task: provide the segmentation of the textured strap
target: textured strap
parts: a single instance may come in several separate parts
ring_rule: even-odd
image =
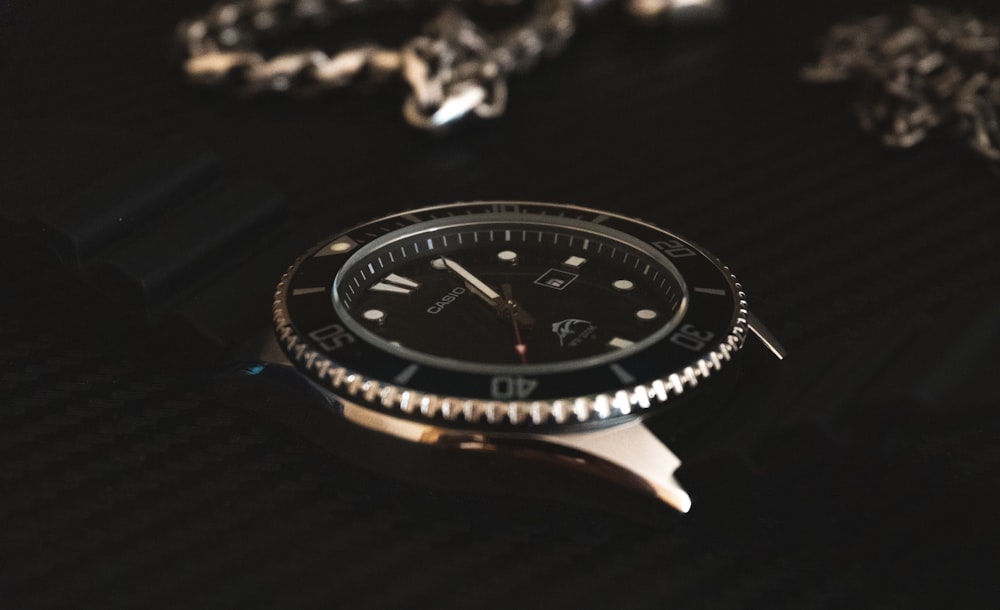
[[[190,197],[207,186],[218,175],[218,159],[214,154],[188,142],[172,140],[164,143],[127,165],[102,178],[88,188],[38,213],[34,218],[65,263],[72,265],[79,264],[101,250],[129,237],[141,223],[182,204]]]
[[[95,261],[95,275],[101,285],[138,306],[146,306],[160,302],[196,279],[211,273],[215,263],[224,261],[234,250],[238,253],[257,240],[272,226],[281,221],[285,213],[283,197],[271,187],[251,181],[216,184],[170,215],[162,217],[145,230],[131,232],[128,238]]]
[[[257,180],[220,175],[217,155],[195,143],[170,139],[140,151],[123,164],[83,186],[74,185],[67,195],[52,203],[33,203],[5,214],[14,232],[29,235],[56,254],[62,263],[106,298],[109,305],[125,313],[145,316],[156,328],[169,330],[166,336],[199,343],[193,352],[215,359],[267,330],[269,297],[281,272],[305,242],[283,223],[288,211],[283,195],[273,187]],[[31,130],[20,132],[20,139],[31,140]]]

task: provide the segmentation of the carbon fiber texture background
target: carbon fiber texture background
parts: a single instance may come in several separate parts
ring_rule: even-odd
[[[568,502],[438,491],[381,476],[312,446],[261,417],[226,406],[213,393],[212,374],[191,347],[166,342],[137,319],[121,316],[95,291],[56,264],[20,223],[7,222],[0,254],[0,608],[995,608],[999,605],[1000,401],[995,387],[1000,303],[1000,178],[993,168],[942,134],[910,151],[885,150],[853,124],[849,88],[811,88],[796,81],[797,68],[815,58],[816,41],[829,24],[899,4],[859,2],[742,2],[725,28],[692,32],[636,28],[614,11],[585,21],[567,53],[514,80],[508,116],[435,139],[403,126],[394,93],[343,93],[306,101],[270,98],[248,101],[186,88],[168,52],[173,23],[206,7],[206,2],[138,3],[103,1],[68,5],[12,3],[0,8],[0,213],[16,220],[65,198],[166,136],[183,134],[217,153],[229,174],[262,177],[286,192],[305,247],[328,232],[378,214],[429,203],[477,199],[564,201],[648,218],[697,240],[731,266],[748,289],[753,309],[785,343],[792,355],[777,374],[743,380],[721,415],[733,430],[760,426],[762,441],[725,453],[728,440],[697,431],[677,440],[696,510],[684,519],[655,524]],[[264,295],[278,278],[260,277]],[[269,302],[255,303],[266,325]]]

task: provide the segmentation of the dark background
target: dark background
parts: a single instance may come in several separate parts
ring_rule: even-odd
[[[801,85],[796,71],[817,57],[818,39],[832,23],[902,5],[883,2],[738,2],[727,26],[698,32],[636,27],[615,7],[583,21],[566,53],[511,81],[511,103],[505,117],[435,138],[408,128],[399,116],[400,91],[341,92],[306,101],[275,97],[247,100],[185,86],[170,50],[174,23],[208,8],[206,2],[7,2],[0,6],[0,208],[7,220],[0,275],[0,608],[268,607],[997,608],[999,452],[996,392],[1000,181],[988,164],[945,136],[909,151],[886,150],[858,129],[850,111],[851,89]],[[663,527],[568,502],[516,500],[434,490],[372,474],[216,399],[209,371],[184,347],[160,341],[140,323],[117,315],[97,293],[60,269],[18,221],[72,194],[154,142],[179,134],[217,152],[228,175],[263,178],[287,194],[294,224],[306,233],[300,248],[349,223],[422,204],[483,199],[558,201],[605,208],[653,220],[703,244],[731,266],[748,289],[752,306],[792,354],[773,383],[748,383],[730,409],[746,419],[779,404],[781,413],[743,457],[681,474],[696,503],[692,515]],[[261,273],[263,295],[278,280]],[[988,16],[990,2],[966,5]],[[266,299],[249,305],[268,317]]]

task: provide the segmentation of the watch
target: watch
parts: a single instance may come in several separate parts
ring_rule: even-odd
[[[428,207],[387,216],[326,238],[293,263],[274,294],[273,284],[304,243],[314,243],[323,233],[319,222],[290,221],[281,193],[254,180],[219,174],[214,155],[189,142],[171,140],[132,158],[126,166],[49,205],[7,209],[11,235],[32,235],[119,312],[140,312],[191,360],[214,364],[237,357],[242,362],[217,374],[216,387],[226,405],[261,414],[341,456],[431,485],[491,492],[511,487],[538,496],[575,481],[569,495],[591,489],[596,478],[613,483],[598,502],[622,496],[643,496],[686,512],[692,501],[673,476],[681,461],[666,444],[688,457],[686,478],[722,480],[717,457],[736,468],[723,468],[739,483],[742,464],[795,423],[779,400],[740,409],[736,399],[719,393],[753,353],[784,355],[781,346],[748,311],[744,292],[725,266],[692,242],[648,223],[578,206],[519,202],[476,202]],[[269,296],[273,295],[274,329],[267,330]],[[767,380],[757,370],[741,379]],[[641,493],[621,495],[622,486]]]
[[[749,312],[745,294],[731,272],[713,256],[689,240],[648,223],[604,211],[570,205],[514,202],[476,202],[426,207],[380,218],[328,237],[299,257],[278,284],[273,305],[276,350],[271,350],[270,364],[294,368],[327,408],[351,425],[398,443],[429,446],[459,462],[476,453],[530,462],[555,472],[567,468],[608,479],[687,513],[692,500],[673,475],[681,461],[646,424],[660,413],[687,406],[733,366],[750,336],[756,336],[779,359],[784,350]],[[249,375],[261,374],[267,363],[242,368]]]

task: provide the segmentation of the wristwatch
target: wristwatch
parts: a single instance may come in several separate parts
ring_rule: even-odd
[[[588,472],[649,495],[684,513],[691,509],[691,499],[673,476],[681,461],[646,425],[646,420],[705,391],[737,358],[749,336],[755,335],[780,359],[784,350],[748,311],[745,293],[730,271],[713,256],[690,241],[645,222],[603,211],[570,205],[514,202],[474,202],[428,207],[386,216],[331,236],[299,257],[278,284],[273,306],[275,341],[281,352],[271,362],[295,367],[346,422],[396,439],[462,454],[487,453]],[[243,369],[259,375],[264,364]]]
[[[141,310],[159,327],[204,339],[201,349],[184,339],[187,354],[208,353],[212,362],[239,352],[240,363],[218,374],[218,393],[230,406],[258,412],[342,456],[432,485],[493,491],[512,481],[535,480],[531,492],[546,492],[560,481],[610,481],[612,490],[624,487],[685,512],[692,500],[673,477],[680,461],[664,442],[682,446],[699,431],[716,439],[715,449],[751,451],[788,426],[784,412],[727,414],[731,425],[715,426],[717,410],[734,402],[716,394],[745,357],[751,337],[780,359],[784,350],[748,311],[743,290],[726,267],[694,243],[650,224],[611,213],[569,205],[511,202],[458,203],[411,210],[368,222],[325,239],[297,259],[281,281],[273,300],[273,331],[265,330],[268,286],[297,251],[320,236],[315,223],[287,222],[287,206],[278,192],[256,181],[220,175],[214,155],[189,142],[167,141],[105,177],[45,207],[32,206],[6,219],[18,233],[33,227],[68,266],[118,304]]]

